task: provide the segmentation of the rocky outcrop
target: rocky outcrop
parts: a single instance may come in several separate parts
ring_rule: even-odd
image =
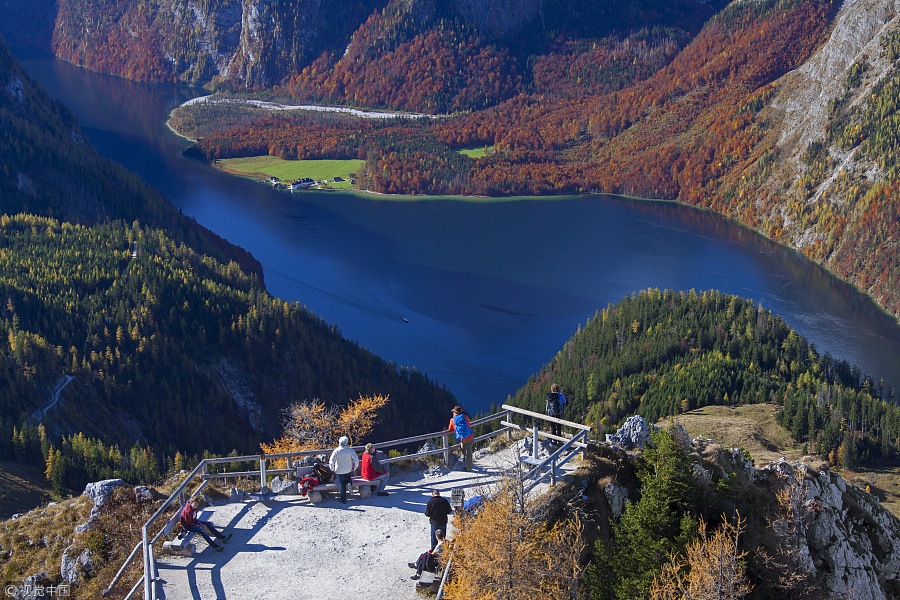
[[[613,482],[609,482],[604,486],[603,491],[609,505],[611,515],[614,519],[620,517],[624,511],[628,501],[628,489],[624,486]]]
[[[644,418],[638,415],[627,417],[626,420],[615,434],[609,434],[605,437],[607,443],[619,446],[625,449],[634,449],[643,448],[650,436],[651,429]]]
[[[76,556],[72,556],[68,553],[73,549],[70,545],[64,550],[61,561],[60,575],[63,581],[68,584],[75,585],[81,584],[84,577],[93,577],[96,572],[96,567],[93,560],[93,554],[89,549],[84,548],[81,553]]]
[[[8,586],[5,590],[7,597],[17,600],[29,600],[45,597],[45,592],[53,583],[46,571],[44,571],[25,578],[22,586]]]
[[[900,597],[900,520],[881,505],[874,496],[854,486],[849,485],[837,474],[825,471],[817,472],[803,464],[781,460],[770,464],[761,473],[783,478],[799,486],[803,494],[803,505],[808,517],[804,537],[796,550],[799,565],[822,582],[834,597],[845,597],[857,600],[887,600]]]
[[[95,507],[100,507],[105,503],[111,493],[118,487],[125,485],[125,483],[122,479],[116,478],[89,483],[85,488],[83,494],[89,497],[93,503]]]
[[[89,529],[100,512],[102,507],[114,490],[118,487],[126,485],[122,479],[117,478],[88,483],[83,493],[91,499],[93,506],[88,521],[76,527],[76,532],[83,532]]]
[[[237,368],[225,358],[221,358],[213,367],[213,372],[223,391],[233,400],[235,404],[247,418],[253,428],[259,430],[263,425],[263,413],[261,404],[253,390],[249,376]]]

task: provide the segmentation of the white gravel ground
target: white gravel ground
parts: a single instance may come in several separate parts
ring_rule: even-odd
[[[200,517],[233,534],[222,552],[214,552],[199,535],[193,537],[197,547],[194,557],[159,556],[158,569],[163,599],[315,599],[330,598],[353,599],[421,599],[410,576],[414,572],[406,565],[429,547],[430,527],[423,510],[434,488],[450,501],[452,488],[463,487],[468,498],[488,490],[495,477],[513,464],[512,452],[507,451],[496,454],[476,453],[476,466],[473,472],[438,469],[393,475],[387,487],[390,496],[362,499],[352,494],[347,505],[340,504],[336,494],[329,494],[321,504],[313,505],[304,497],[279,495],[260,502],[255,499],[205,508]]]

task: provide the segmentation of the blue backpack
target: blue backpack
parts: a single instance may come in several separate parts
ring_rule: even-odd
[[[460,414],[455,416],[453,420],[457,440],[461,440],[466,438],[473,434],[472,430],[469,426],[466,421],[465,415]]]

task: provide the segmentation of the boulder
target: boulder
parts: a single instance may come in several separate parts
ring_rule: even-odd
[[[12,585],[7,586],[5,589],[6,596],[15,600],[30,600],[38,598],[46,598],[45,593],[47,589],[52,583],[47,572],[46,571],[31,575],[25,578],[22,585],[17,587]]]
[[[626,449],[632,449],[643,448],[650,436],[651,429],[644,418],[639,415],[635,415],[627,418],[623,424],[615,434],[609,434],[605,437],[607,443],[620,446]]]
[[[241,502],[247,499],[249,495],[246,491],[238,488],[231,488],[229,495],[229,502]]]
[[[159,496],[155,489],[142,485],[134,488],[135,499],[137,503],[151,502],[157,500]]]
[[[275,494],[292,495],[296,495],[299,493],[298,486],[296,481],[292,481],[278,477],[275,477],[269,484],[269,490]]]
[[[83,494],[89,496],[96,507],[102,506],[115,488],[126,485],[122,479],[116,478],[90,483],[86,487]]]
[[[92,559],[93,553],[85,547],[77,557],[70,556],[70,552],[73,546],[69,546],[64,551],[62,556],[60,574],[63,582],[74,585],[79,585],[82,581],[82,575],[89,578],[95,576],[96,568]]]
[[[604,486],[603,490],[611,510],[611,514],[614,519],[618,519],[623,513],[628,503],[628,488],[614,482],[609,482]]]

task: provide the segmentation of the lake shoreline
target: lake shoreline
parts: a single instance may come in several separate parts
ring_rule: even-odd
[[[676,200],[660,198],[647,198],[623,194],[603,192],[588,192],[572,194],[523,196],[494,196],[445,194],[441,195],[386,193],[355,188],[322,188],[314,190],[327,192],[338,191],[368,199],[398,202],[407,202],[456,201],[491,204],[524,201],[564,201],[574,198],[591,196],[596,197],[607,196],[636,202],[668,204],[715,215],[780,246],[804,259],[867,298],[885,315],[900,326],[900,317],[896,317],[886,310],[874,297],[851,282],[842,278],[826,266],[809,258],[798,249],[780,242],[730,216],[706,207],[690,205]],[[221,165],[206,162],[213,168],[228,174],[266,183],[268,176],[263,173],[246,173],[228,169]]]

